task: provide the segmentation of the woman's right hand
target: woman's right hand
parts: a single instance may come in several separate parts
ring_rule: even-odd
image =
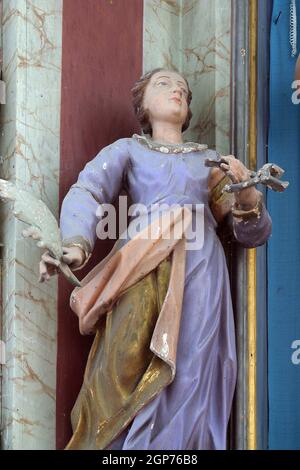
[[[43,282],[50,279],[51,277],[59,272],[60,261],[54,258],[50,255],[49,251],[45,251],[41,257],[41,260],[39,264],[39,271],[40,275],[39,282]],[[84,263],[85,259],[85,255],[84,251],[80,248],[76,246],[69,247],[63,247],[63,254],[62,261],[67,264],[68,264],[71,270],[80,267]]]

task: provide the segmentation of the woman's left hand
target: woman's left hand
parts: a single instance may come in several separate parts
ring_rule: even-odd
[[[232,155],[223,156],[221,157],[227,162],[220,165],[221,170],[231,179],[234,184],[237,183],[248,180],[250,177],[250,173],[246,166],[239,160]],[[246,210],[250,210],[256,206],[258,199],[259,192],[257,191],[255,187],[250,187],[234,193],[236,203],[239,204],[242,209]]]

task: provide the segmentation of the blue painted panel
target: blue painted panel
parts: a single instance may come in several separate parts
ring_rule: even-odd
[[[291,102],[292,91],[291,85],[294,78],[294,71],[296,59],[291,57],[291,47],[289,43],[290,17],[290,0],[274,0],[271,25],[270,78],[270,118],[269,141],[269,161],[276,163],[286,169],[285,177],[290,181],[290,186],[283,195],[268,190],[268,207],[273,220],[273,233],[268,245],[268,355],[269,377],[269,449],[300,449],[300,364],[293,364],[292,359],[293,350],[290,345],[296,340],[300,340],[300,106]],[[298,19],[298,32],[300,29],[300,0],[296,0]],[[298,54],[300,46],[300,38],[298,33]]]

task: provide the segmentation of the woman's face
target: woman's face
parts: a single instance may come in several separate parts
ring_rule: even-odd
[[[143,99],[143,106],[149,117],[151,125],[156,122],[165,122],[183,125],[186,120],[188,109],[187,99],[188,95],[188,87],[186,82],[178,73],[171,71],[160,71],[153,75],[146,87]]]

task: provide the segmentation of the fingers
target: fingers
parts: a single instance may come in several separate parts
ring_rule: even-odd
[[[39,282],[41,282],[48,281],[51,277],[52,276],[58,273],[58,271],[57,264],[47,264],[47,261],[48,257],[44,254],[39,264],[39,274],[40,272]]]
[[[51,274],[47,272],[43,273],[40,273],[39,280],[39,282],[44,283],[42,282],[49,281],[54,274],[57,274],[57,272]]]
[[[69,254],[64,254],[66,255],[63,255],[62,259],[64,263],[68,264],[68,265],[73,263],[74,259],[74,257]]]
[[[231,165],[235,167],[239,167],[241,165],[243,166],[242,162],[235,157],[236,156],[231,155],[223,156],[222,154],[221,159],[222,163],[226,164],[230,166]]]
[[[40,261],[39,265],[39,269],[40,273],[49,273],[51,275],[56,274],[58,272],[58,268],[55,266],[47,265],[44,261]]]
[[[237,159],[232,155],[227,155],[229,156],[222,156],[223,163],[221,163],[220,167],[231,180],[234,184],[236,184],[242,181],[248,180],[250,176],[249,170],[245,167],[243,163]]]
[[[224,156],[222,155],[221,159],[227,162],[227,164],[231,164],[229,163],[238,161],[240,160],[237,160],[235,156],[231,155]]]
[[[42,254],[41,259],[46,263],[58,267],[60,263],[59,260],[56,259],[51,256],[47,250],[46,252]]]
[[[82,263],[82,258],[80,257],[74,257],[74,255],[63,255],[62,260],[65,263],[72,269],[79,267]]]
[[[63,252],[62,261],[69,265],[70,264],[72,264],[75,260],[76,262],[76,256],[74,256],[74,247],[70,248],[71,247],[63,247]]]
[[[41,282],[43,282],[42,279],[45,280],[45,277],[47,273],[47,269],[46,265],[44,261],[40,261],[39,265],[39,269]]]
[[[221,168],[231,180],[234,183],[238,183],[239,181],[238,179],[228,164],[221,164],[220,166]]]
[[[47,271],[47,267],[44,261],[40,261],[39,266],[40,277],[39,278],[39,282],[44,282],[44,281],[49,279],[50,277],[50,276]]]
[[[64,247],[63,250],[63,254],[62,261],[69,265],[71,268],[75,268],[79,266],[83,263],[85,256],[83,251],[81,248],[72,246],[74,247]]]
[[[230,168],[229,164],[221,163],[220,166],[224,171],[228,171]]]
[[[49,280],[50,279],[50,275],[47,273],[43,273],[41,274],[40,274],[39,278],[39,282],[42,283]]]

